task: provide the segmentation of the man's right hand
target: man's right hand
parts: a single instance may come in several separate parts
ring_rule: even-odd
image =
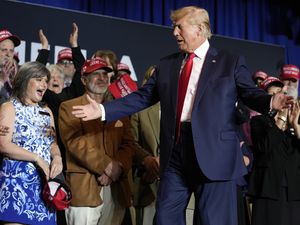
[[[101,109],[99,104],[88,95],[87,94],[87,99],[89,102],[89,104],[85,105],[81,105],[73,106],[73,109],[72,114],[76,117],[82,119],[83,121],[87,121],[99,118],[103,115],[102,114]]]
[[[107,166],[104,172],[105,172],[105,174],[111,178],[113,182],[117,181],[122,173],[122,169],[121,164],[117,161],[114,160],[110,162]]]

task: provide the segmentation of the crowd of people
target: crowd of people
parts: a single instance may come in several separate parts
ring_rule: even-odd
[[[120,62],[113,51],[104,49],[98,50],[89,59],[85,59],[78,43],[79,27],[73,22],[69,39],[70,47],[62,49],[58,54],[56,63],[49,65],[48,60],[49,54],[47,37],[40,29],[39,36],[42,47],[35,62],[30,62],[20,65],[15,49],[20,43],[20,38],[6,30],[0,30],[0,197],[0,224],[117,225],[186,225],[186,208],[193,194],[194,214],[193,225],[297,225],[300,218],[300,136],[298,91],[299,69],[296,65],[287,64],[282,66],[280,74],[270,75],[259,69],[251,76],[242,57],[218,50],[210,45],[211,30],[207,10],[193,6],[189,6],[172,11],[170,17],[173,23],[173,34],[179,46],[179,52],[162,58],[155,66],[150,64],[140,88],[130,77],[130,68],[125,64]],[[45,181],[57,178],[71,190],[70,206],[63,210],[57,210],[48,203],[43,196]]]

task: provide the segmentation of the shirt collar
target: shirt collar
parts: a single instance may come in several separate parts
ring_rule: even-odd
[[[207,39],[194,51],[194,52],[197,57],[201,59],[205,59],[204,58],[208,50],[210,45]]]

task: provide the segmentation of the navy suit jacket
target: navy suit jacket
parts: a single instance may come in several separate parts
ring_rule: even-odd
[[[243,57],[236,56],[224,51],[218,51],[214,48],[210,47],[205,58],[198,85],[192,112],[192,116],[191,120],[194,145],[198,163],[204,174],[211,180],[230,180],[239,178],[248,172],[243,162],[237,126],[235,119],[235,103],[240,98],[246,105],[255,110],[264,113],[269,110],[271,97],[264,91],[256,87],[246,66]],[[178,83],[181,65],[184,57],[184,53],[176,53],[162,58],[157,66],[157,70],[144,86],[137,91],[118,100],[104,104],[107,121],[112,121],[148,107],[156,102],[160,101],[161,105],[160,160],[161,172],[163,172],[168,164],[172,150],[175,144],[175,129]]]

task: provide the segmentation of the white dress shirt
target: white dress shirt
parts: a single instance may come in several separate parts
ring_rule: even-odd
[[[209,48],[209,43],[207,39],[203,44],[194,51],[195,55],[194,59],[193,60],[193,65],[188,85],[187,90],[184,101],[184,103],[181,116],[181,122],[186,121],[191,121],[191,115],[193,107],[195,97],[197,90],[199,80],[205,57]],[[182,64],[181,69],[181,71],[184,66],[186,61],[185,59]]]

